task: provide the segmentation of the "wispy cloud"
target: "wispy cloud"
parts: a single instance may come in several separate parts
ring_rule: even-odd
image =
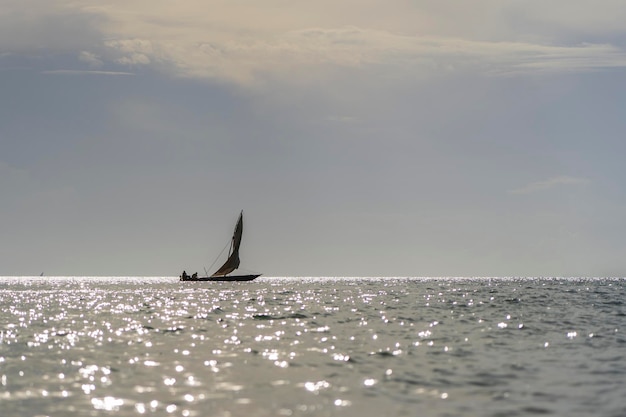
[[[103,65],[103,61],[96,55],[92,53],[85,51],[81,51],[79,55],[79,60],[86,63],[92,67],[97,68],[102,66]]]
[[[7,32],[3,40],[7,50],[13,50],[10,39],[19,38],[34,50],[42,44],[52,51],[79,53],[79,60],[94,69],[106,64],[132,68],[150,66],[175,76],[227,80],[242,83],[254,82],[266,75],[294,79],[344,68],[385,67],[386,71],[413,78],[453,71],[462,72],[471,71],[499,75],[585,71],[626,66],[626,51],[607,36],[594,36],[596,43],[583,43],[570,33],[600,33],[604,28],[599,22],[621,23],[626,15],[626,7],[615,1],[605,1],[602,7],[575,0],[567,2],[568,14],[563,17],[562,8],[532,0],[513,5],[493,0],[477,0],[471,4],[456,0],[438,6],[426,1],[406,2],[402,1],[348,0],[338,3],[325,0],[311,4],[292,6],[274,1],[262,4],[248,0],[225,2],[190,0],[183,4],[142,0],[110,0],[105,3],[62,0],[40,1],[40,8],[13,5],[14,12],[6,16],[0,15],[0,33]],[[45,35],[14,36],[31,21],[47,22]],[[546,32],[535,37],[522,36],[539,28]],[[511,16],[526,16],[524,21],[516,18],[516,25],[507,24]],[[563,27],[562,37],[545,28]],[[70,27],[59,23],[59,16],[69,19]],[[346,13],[356,7],[365,11],[356,15]],[[11,24],[13,33],[2,24]]]
[[[574,186],[585,185],[591,182],[587,179],[568,176],[556,176],[546,180],[534,182],[516,189],[510,190],[509,193],[514,194],[530,194],[536,192],[550,189],[561,186],[567,186],[569,185]]]
[[[90,70],[77,70],[61,69],[59,70],[50,70],[42,71],[43,74],[58,75],[94,75],[117,76],[129,76],[136,75],[132,72],[112,71]]]
[[[145,39],[120,39],[106,42],[107,52],[117,63],[129,66],[156,65],[179,76],[198,78],[221,78],[239,81],[250,81],[260,74],[306,74],[321,68],[336,68],[378,66],[383,65],[390,70],[417,77],[438,73],[475,71],[500,75],[530,73],[552,73],[593,70],[626,66],[626,52],[615,46],[604,44],[585,44],[569,46],[558,46],[518,42],[491,42],[445,37],[402,35],[387,31],[344,27],[333,29],[309,29],[287,32],[269,37],[256,36],[201,42],[202,36],[196,39],[180,40],[175,44],[158,36]]]

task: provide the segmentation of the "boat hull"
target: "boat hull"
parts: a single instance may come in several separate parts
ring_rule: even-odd
[[[218,276],[198,277],[194,278],[190,277],[181,278],[181,281],[230,281],[228,282],[237,281],[252,281],[262,275],[260,274],[253,274],[251,275],[242,275],[222,276]]]

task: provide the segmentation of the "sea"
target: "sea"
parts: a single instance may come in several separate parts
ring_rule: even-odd
[[[422,416],[591,416],[626,417],[626,278],[526,278],[504,277],[480,278],[407,278],[263,277],[251,282],[179,282],[177,277],[0,277],[0,417],[80,416],[307,417]]]

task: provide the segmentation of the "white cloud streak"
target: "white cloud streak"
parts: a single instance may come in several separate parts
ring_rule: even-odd
[[[50,70],[42,71],[43,74],[56,75],[94,75],[117,76],[121,76],[136,75],[132,72],[112,71],[88,70],[77,70],[61,69],[59,70]]]
[[[573,186],[579,186],[589,184],[589,179],[566,176],[557,176],[545,180],[534,182],[520,188],[508,191],[512,194],[528,194],[551,189],[556,187],[572,185]]]
[[[103,65],[103,61],[96,55],[92,53],[85,51],[81,51],[78,60],[87,63],[90,67],[97,68],[101,67]]]

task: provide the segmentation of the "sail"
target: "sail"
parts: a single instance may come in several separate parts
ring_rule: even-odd
[[[232,272],[239,267],[240,263],[239,252],[239,248],[241,243],[243,228],[243,210],[240,215],[234,231],[231,243],[231,247],[229,252],[229,256],[225,263],[212,275],[213,277],[218,276],[224,276]]]

